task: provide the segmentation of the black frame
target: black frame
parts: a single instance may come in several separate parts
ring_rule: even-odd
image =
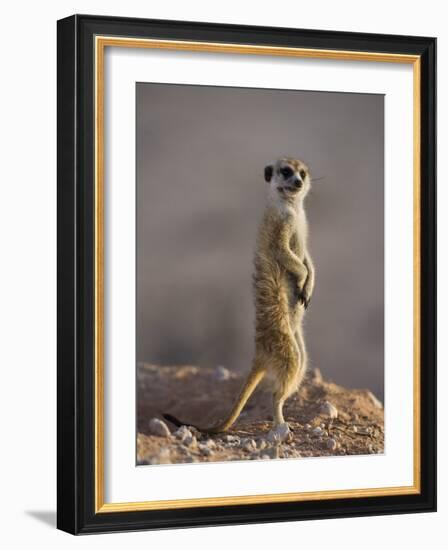
[[[58,417],[57,528],[75,534],[146,529],[219,525],[436,511],[436,175],[436,38],[244,26],[78,15],[58,21],[58,109],[58,344],[57,413]],[[98,35],[201,41],[419,55],[421,59],[421,410],[421,493],[412,495],[356,498],[303,502],[239,505],[153,511],[116,512],[95,514],[94,509],[94,70],[93,40]]]

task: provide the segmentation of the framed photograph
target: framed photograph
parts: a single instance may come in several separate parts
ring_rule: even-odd
[[[434,511],[436,507],[436,409],[435,76],[436,40],[431,38],[74,15],[58,22],[58,528],[74,534]]]

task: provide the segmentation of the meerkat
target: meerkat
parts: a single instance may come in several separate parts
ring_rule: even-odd
[[[315,271],[308,247],[308,227],[304,204],[304,200],[311,186],[309,169],[304,162],[291,158],[281,158],[265,167],[264,176],[269,187],[267,204],[259,227],[255,252],[253,282],[255,302],[255,352],[252,367],[245,383],[230,413],[224,421],[209,427],[194,426],[200,431],[210,433],[225,432],[234,424],[251,395],[264,377],[269,381],[273,397],[273,430],[289,433],[289,428],[284,418],[283,409],[285,401],[298,389],[306,371],[308,359],[302,328],[303,317],[312,296],[315,282]],[[167,413],[164,417],[176,425],[185,424]]]

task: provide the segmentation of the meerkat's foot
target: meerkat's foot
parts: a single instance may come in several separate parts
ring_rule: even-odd
[[[269,432],[267,436],[267,440],[272,443],[279,444],[283,442],[288,441],[292,438],[292,432],[287,422],[282,422],[284,423],[279,423],[273,426]]]

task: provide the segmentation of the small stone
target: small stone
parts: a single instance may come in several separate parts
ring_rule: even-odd
[[[326,447],[330,450],[332,451],[336,449],[338,445],[334,438],[328,438],[330,439],[326,440]]]
[[[227,435],[226,435],[222,438],[224,442],[231,443],[238,443],[240,442],[240,438],[239,437],[234,435],[229,434]]]
[[[214,454],[212,450],[207,446],[204,444],[198,444],[198,448],[201,453],[206,456],[210,456]]]
[[[371,435],[373,430],[371,427],[366,427],[358,426],[356,432],[357,433],[361,435]]]
[[[267,454],[264,454],[260,456],[260,459],[265,460],[270,460],[271,457]]]
[[[183,442],[187,447],[192,447],[197,445],[197,440],[195,436],[191,434],[191,435],[186,437]]]
[[[159,464],[169,464],[171,463],[170,450],[168,447],[164,447],[160,449],[158,459],[159,460]]]
[[[328,416],[332,419],[334,419],[338,417],[338,411],[336,407],[331,403],[328,401],[326,401],[321,405],[320,409],[320,413],[324,415]]]
[[[195,435],[197,436],[195,437],[200,437],[202,435],[200,431],[194,426],[189,425],[188,428],[194,436]]]
[[[170,435],[170,431],[166,423],[161,420],[157,418],[152,418],[149,422],[148,426],[151,434],[156,436],[163,437],[169,437]]]
[[[192,463],[197,462],[197,459],[194,457],[190,455],[187,455],[183,460],[184,463]]]
[[[352,430],[354,433],[358,433],[358,428],[356,425],[352,427]]]
[[[383,409],[383,404],[371,391],[367,390],[366,393],[367,398],[370,400],[374,407],[378,408],[379,409]]]
[[[257,443],[257,447],[260,451],[261,450],[265,449],[267,445],[266,440],[262,439],[259,439]]]
[[[264,453],[264,454],[269,456],[268,457],[272,459],[276,459],[279,458],[279,446],[275,446],[265,450]]]
[[[312,435],[315,436],[321,436],[323,435],[323,431],[321,427],[319,426],[318,426],[312,430]]]
[[[219,366],[214,369],[214,370],[213,374],[215,379],[219,381],[223,381],[227,380],[231,378],[231,374],[229,370],[223,366]]]
[[[370,454],[374,454],[376,452],[372,444],[371,444],[369,445],[368,446],[368,451]]]
[[[255,450],[256,448],[256,444],[254,440],[252,439],[247,439],[242,441],[242,445],[241,446],[244,451],[246,451],[250,452]]]
[[[307,431],[311,430],[312,426],[311,425],[307,423],[306,425],[305,423],[304,429]]]
[[[189,438],[193,437],[191,431],[186,427],[188,426],[181,426],[174,432],[174,436],[183,443],[187,438]]]
[[[205,445],[210,449],[212,449],[216,448],[216,444],[214,440],[213,439],[209,439],[205,441],[204,444]]]

